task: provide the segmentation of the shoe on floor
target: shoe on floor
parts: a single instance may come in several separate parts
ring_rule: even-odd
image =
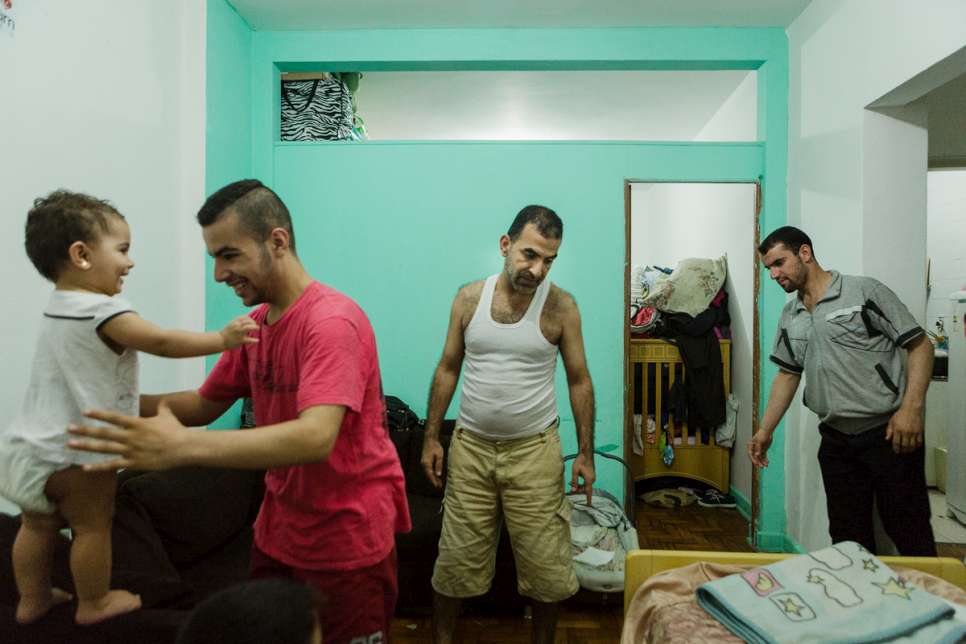
[[[717,490],[713,489],[708,489],[705,493],[698,498],[698,504],[703,507],[714,508],[736,508],[736,499],[731,494],[723,494]]]
[[[695,500],[694,496],[679,490],[669,489],[661,489],[641,495],[640,499],[647,503],[667,508],[676,508],[692,504]]]

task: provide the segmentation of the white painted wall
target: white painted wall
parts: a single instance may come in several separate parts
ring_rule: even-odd
[[[5,367],[0,377],[0,408],[7,419],[20,407],[34,346],[36,322],[52,287],[37,274],[24,253],[22,232],[26,214],[34,198],[61,187],[109,198],[127,218],[132,230],[132,256],[136,264],[123,293],[144,317],[164,327],[204,328],[204,246],[193,216],[204,199],[205,37],[205,1],[201,0],[168,3],[91,0],[87,2],[14,2],[16,29],[13,35],[0,30],[0,207],[8,233],[0,238],[0,256],[4,257],[4,285],[0,298],[6,313],[0,321],[0,351]],[[175,361],[144,356],[141,365],[142,391],[168,391],[198,386],[205,372],[202,359]]]
[[[734,91],[723,101],[713,115],[704,125],[694,138],[695,141],[754,141],[758,139],[757,126],[757,72],[746,72]]]
[[[924,324],[926,297],[925,277],[926,253],[926,172],[928,164],[928,133],[926,127],[926,111],[924,106],[910,106],[889,111],[900,118],[868,110],[862,113],[862,234],[862,273],[880,279],[896,292],[920,323]]]
[[[364,72],[356,95],[359,114],[363,117],[372,140],[692,140],[728,101],[735,103],[736,88],[756,74],[739,70],[715,71],[552,71]],[[727,115],[730,122],[741,122],[742,127],[721,127],[703,140],[750,141],[758,139],[753,113]]]
[[[811,234],[817,257],[824,267],[871,275],[890,285],[921,321],[925,313],[926,163],[926,132],[922,125],[867,112],[864,107],[966,44],[966,4],[960,0],[931,0],[927,11],[915,0],[814,0],[789,28],[790,89],[789,104],[789,221]],[[797,405],[786,417],[786,506],[789,536],[808,550],[829,544],[825,498],[816,456],[819,440],[816,417]]]

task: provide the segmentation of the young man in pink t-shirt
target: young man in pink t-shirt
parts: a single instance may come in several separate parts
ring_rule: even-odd
[[[411,529],[402,470],[388,435],[374,333],[364,312],[346,296],[311,279],[298,260],[289,212],[275,193],[255,180],[234,182],[212,195],[198,213],[208,251],[215,259],[215,280],[230,285],[247,306],[260,305],[249,314],[258,324],[257,343],[224,353],[199,390],[141,398],[141,419],[96,410],[88,415],[125,429],[78,427],[72,433],[89,438],[72,442],[75,448],[117,454],[120,458],[95,468],[162,469],[184,465],[267,469],[265,496],[256,522],[251,571],[254,577],[292,577],[318,587],[326,598],[320,616],[326,642],[385,641],[398,593],[394,534]],[[227,410],[236,399],[249,396],[253,399],[257,428],[252,431],[202,432],[185,428],[209,424]]]

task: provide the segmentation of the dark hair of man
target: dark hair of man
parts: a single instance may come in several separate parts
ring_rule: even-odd
[[[782,244],[793,253],[797,255],[802,245],[808,245],[814,251],[814,247],[811,240],[808,235],[801,230],[791,226],[784,226],[775,230],[766,237],[760,244],[758,248],[759,253],[763,255],[769,252],[772,248],[778,244]]]
[[[516,241],[527,224],[534,224],[541,235],[549,239],[562,239],[563,227],[562,221],[554,211],[541,205],[527,205],[516,216],[507,232],[507,234],[511,241]]]
[[[266,241],[274,228],[283,228],[289,233],[290,248],[294,254],[296,249],[294,231],[289,211],[277,194],[256,179],[247,179],[234,182],[220,189],[208,198],[197,214],[198,223],[204,227],[213,224],[230,209],[237,213],[240,222],[257,241]]]
[[[215,593],[197,605],[179,631],[176,644],[307,644],[317,623],[316,615],[320,602],[316,590],[288,579],[265,579],[244,582]]]
[[[124,219],[114,206],[107,201],[84,194],[71,192],[61,189],[36,199],[28,213],[25,228],[25,247],[28,257],[39,272],[48,280],[56,282],[64,265],[69,259],[69,247],[77,241],[90,245],[94,245],[102,234],[109,232],[109,217]]]

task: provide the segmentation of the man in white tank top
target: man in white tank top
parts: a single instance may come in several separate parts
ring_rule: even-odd
[[[545,280],[562,242],[562,223],[554,211],[541,206],[528,206],[519,212],[508,232],[500,238],[500,250],[505,259],[501,273],[462,287],[453,302],[444,350],[433,379],[421,462],[431,483],[442,488],[444,452],[438,437],[441,424],[463,370],[459,416],[448,454],[443,526],[434,573],[434,642],[451,643],[461,599],[485,594],[492,580],[501,523],[505,522],[513,545],[520,593],[533,599],[533,642],[554,642],[559,602],[579,590],[571,557],[569,520],[571,507],[565,496],[554,378],[558,351],[563,358],[580,453],[574,462],[571,489],[585,491],[589,504],[595,475],[593,459],[594,394],[584,352],[579,311],[572,295]]]

